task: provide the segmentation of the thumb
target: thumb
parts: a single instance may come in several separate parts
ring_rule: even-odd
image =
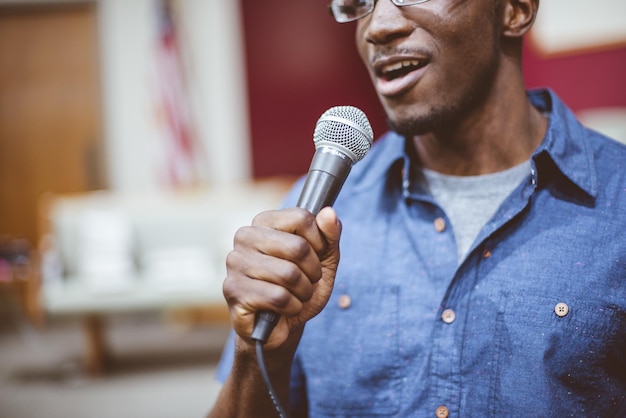
[[[325,237],[328,245],[326,253],[329,254],[335,253],[338,249],[340,236],[341,236],[342,226],[340,221],[336,213],[332,207],[325,207],[317,214],[316,221],[318,227]]]

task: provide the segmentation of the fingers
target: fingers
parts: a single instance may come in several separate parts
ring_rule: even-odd
[[[238,303],[246,305],[251,310],[255,309],[270,310],[289,316],[297,314],[301,307],[301,303],[310,299],[313,292],[312,284],[314,280],[309,278],[296,263],[280,258],[259,252],[237,245],[237,249],[231,252],[227,258],[228,279],[225,283],[225,297],[235,295]],[[234,290],[226,287],[233,286]]]
[[[318,282],[321,276],[321,269],[318,254],[326,248],[326,242],[316,225],[314,217],[305,211],[301,210],[291,210],[280,213],[276,211],[263,213],[255,218],[251,227],[240,228],[235,237],[234,252],[245,259],[233,260],[245,266],[247,275],[256,279],[272,282],[288,288],[305,300],[309,298],[307,284]]]
[[[292,323],[304,323],[320,311],[327,301],[338,262],[338,244],[341,231],[341,226],[334,211],[330,208],[324,209],[316,217],[302,209],[295,208],[286,210],[264,212],[255,218],[251,226],[239,229],[235,237],[233,250],[229,254],[226,261],[228,274],[223,287],[224,294],[231,309],[231,318],[236,330],[243,336],[248,335],[252,328],[254,314],[261,310],[273,311],[285,318],[293,318]],[[326,276],[331,276],[325,285],[320,287],[316,284]]]
[[[326,239],[320,232],[315,218],[312,214],[305,210],[297,208],[293,208],[280,211],[272,211],[264,212],[256,216],[252,224],[254,226],[264,227],[297,235],[305,239],[316,253],[322,252],[326,247]],[[326,208],[325,213],[329,210],[334,214],[334,211],[330,208]]]

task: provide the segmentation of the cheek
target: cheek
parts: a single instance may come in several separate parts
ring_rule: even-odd
[[[365,41],[364,30],[365,30],[361,20],[357,21],[357,27],[355,31],[355,35],[354,40],[356,49],[363,63],[367,65],[367,42]]]
[[[375,74],[372,73],[372,70],[369,64],[369,56],[368,51],[369,45],[364,39],[364,29],[361,29],[362,25],[358,25],[355,34],[355,38],[354,40],[357,52],[371,79],[373,82],[375,79]]]
[[[498,56],[496,49],[497,40],[495,38],[492,26],[484,24],[478,25],[473,22],[462,21],[457,23],[454,29],[446,32],[445,40],[440,45],[443,52],[440,56],[444,62],[440,69],[443,70],[447,78],[454,78],[448,82],[462,82],[470,80],[474,78],[487,69],[492,67]]]
[[[492,49],[493,43],[497,37],[495,25],[495,13],[491,1],[478,2],[460,0],[456,1],[433,2],[433,6],[437,5],[437,9],[433,9],[431,27],[441,38],[447,44],[448,48],[455,48],[458,54],[464,52],[472,54],[466,58],[470,58],[475,54],[481,54],[485,48]]]

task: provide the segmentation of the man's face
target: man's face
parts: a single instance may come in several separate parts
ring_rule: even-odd
[[[488,96],[497,70],[499,61],[500,11],[496,7],[500,0],[431,0],[423,4],[401,7],[394,6],[389,0],[379,0],[373,13],[359,20],[357,24],[356,40],[359,53],[369,71],[379,97],[385,109],[392,128],[405,135],[422,134],[447,127],[454,124]]]

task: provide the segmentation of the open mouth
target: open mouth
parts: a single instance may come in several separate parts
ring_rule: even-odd
[[[419,60],[415,59],[408,59],[384,66],[378,72],[378,76],[382,79],[386,81],[390,81],[406,76],[406,75],[423,67],[426,63],[426,61]]]
[[[387,97],[392,97],[400,95],[407,92],[413,88],[423,76],[430,62],[428,58],[421,58],[413,57],[398,57],[397,59],[379,60],[378,63],[374,63],[375,75],[375,85],[379,95]]]

